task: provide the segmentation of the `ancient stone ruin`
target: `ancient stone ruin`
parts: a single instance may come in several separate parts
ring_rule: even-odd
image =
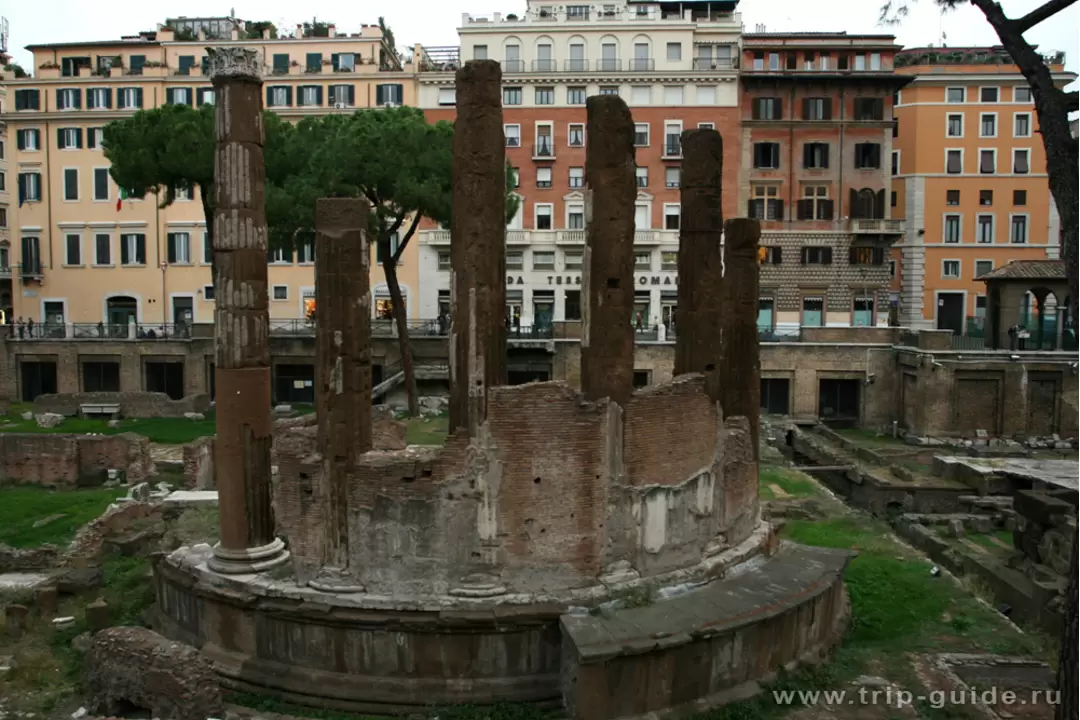
[[[701,200],[686,204],[687,247],[697,244],[703,272],[686,274],[690,331],[680,375],[672,382],[634,390],[631,329],[634,195],[633,117],[621,99],[597,96],[588,101],[586,296],[580,392],[559,381],[506,386],[503,267],[505,250],[504,175],[499,65],[475,60],[458,71],[454,174],[451,434],[443,448],[372,449],[367,416],[371,392],[365,330],[367,273],[362,204],[352,200],[320,203],[317,269],[320,321],[317,360],[320,399],[316,447],[279,448],[275,527],[288,540],[293,572],[236,574],[222,562],[274,542],[258,462],[220,467],[222,548],[180,548],[157,565],[158,621],[165,635],[203,647],[229,688],[366,714],[410,714],[429,704],[510,702],[562,703],[572,717],[593,720],[705,707],[746,693],[779,668],[827,652],[844,628],[848,608],[841,578],[849,554],[779,542],[759,513],[756,448],[758,347],[743,327],[754,323],[757,288],[757,222],[734,221],[727,228],[728,268],[720,266],[718,195],[705,187],[719,172],[719,135],[702,135]],[[248,409],[225,415],[231,437],[258,421]],[[248,350],[228,368],[261,368]],[[215,85],[249,87],[246,75],[223,81],[218,73]],[[225,544],[226,522],[242,528]],[[254,162],[249,187],[263,185]],[[347,284],[334,304],[322,299]],[[748,317],[730,320],[731,307]],[[219,121],[219,139],[230,135]]]

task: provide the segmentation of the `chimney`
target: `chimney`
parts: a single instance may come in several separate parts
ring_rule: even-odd
[[[263,39],[271,39],[271,32],[270,28],[264,28],[262,31],[262,35]]]
[[[328,26],[328,37],[333,38],[337,36],[336,30],[336,26],[332,24]]]
[[[234,26],[230,32],[230,39],[234,41],[239,40],[239,29]]]
[[[304,34],[303,25],[299,23],[296,27],[296,36],[295,34],[296,39],[304,39]]]

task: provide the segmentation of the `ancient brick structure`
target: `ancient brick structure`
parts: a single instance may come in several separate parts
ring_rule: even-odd
[[[141,482],[154,472],[154,463],[149,451],[150,442],[146,437],[130,433],[110,436],[26,433],[0,433],[0,487],[9,484],[32,484],[53,487],[99,486],[108,480],[108,470],[119,470],[129,482]]]
[[[216,96],[215,205],[214,231],[215,289],[215,367],[217,426],[215,469],[219,499],[221,540],[210,565],[219,572],[243,573],[266,569],[284,562],[288,556],[280,539],[275,538],[271,494],[271,441],[268,288],[263,145],[261,61],[255,51],[242,48],[208,48],[209,72]]]
[[[453,144],[453,215],[451,233],[453,307],[450,350],[451,388],[449,411],[451,430],[466,428],[472,437],[486,417],[488,390],[506,383],[505,226],[505,162],[501,104],[502,90],[500,65],[494,60],[468,61],[456,74],[456,100],[457,114]]]
[[[722,314],[723,351],[720,378],[720,400],[726,416],[744,416],[749,420],[756,458],[758,449],[760,400],[760,357],[757,312],[759,293],[758,243],[760,238],[760,224],[756,220],[741,218],[725,222],[725,250],[724,297],[728,305]]]
[[[325,493],[330,500],[327,517],[321,526],[326,536],[326,563],[340,570],[347,569],[348,526],[347,521],[347,484],[359,457],[372,448],[372,415],[366,410],[371,404],[372,383],[370,353],[370,250],[367,236],[368,202],[360,198],[322,198],[316,202],[316,305],[320,314],[316,330],[316,405],[318,449],[323,461],[322,479],[326,486]]]
[[[633,119],[625,102],[617,96],[599,95],[587,99],[586,196],[586,244],[584,253],[581,357],[583,394],[589,401],[607,397],[624,407],[633,388],[634,331],[631,323],[634,304],[634,204],[636,196],[634,133]]]
[[[719,132],[710,129],[689,130],[682,134],[683,159],[681,183],[681,215],[678,266],[679,279],[674,371],[676,375],[691,372],[705,373],[708,379],[707,387],[713,400],[718,400],[718,368],[722,351],[721,317],[724,310],[722,300],[724,286],[722,250],[723,216],[721,201],[723,158],[723,142]]]
[[[210,399],[205,393],[191,394],[179,400],[173,400],[166,393],[154,392],[130,391],[132,392],[90,392],[47,394],[37,396],[34,400],[34,414],[52,412],[71,417],[80,414],[80,406],[84,404],[102,404],[119,406],[119,415],[125,418],[180,418],[189,413],[206,413],[210,408]]]
[[[85,659],[84,674],[87,709],[92,713],[116,716],[132,706],[152,712],[152,717],[164,720],[205,720],[212,717],[224,717],[224,703],[212,663],[195,649],[178,642],[170,641],[148,629],[137,627],[103,629],[94,636]]]

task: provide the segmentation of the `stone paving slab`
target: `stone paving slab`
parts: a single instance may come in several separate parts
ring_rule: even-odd
[[[180,506],[184,507],[207,506],[216,507],[218,504],[218,493],[216,490],[210,491],[178,490],[170,493],[161,501],[166,505]]]
[[[765,562],[733,577],[720,580],[700,589],[646,606],[594,615],[562,615],[561,624],[565,635],[572,641],[582,663],[596,662],[619,655],[631,655],[688,643],[696,639],[725,633],[779,614],[804,603],[817,594],[831,587],[854,555],[850,551],[811,547],[785,543],[779,553]]]
[[[944,456],[939,459],[944,463],[957,463],[967,465],[978,472],[1007,474],[1067,489],[1078,489],[1078,475],[1080,475],[1080,463],[1074,460],[1022,458],[1004,458],[988,460],[955,456],[950,457]]]
[[[40,573],[14,572],[0,573],[0,592],[6,591],[32,589],[48,581],[50,576]]]

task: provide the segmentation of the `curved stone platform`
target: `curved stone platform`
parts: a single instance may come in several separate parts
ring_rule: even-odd
[[[180,549],[157,564],[158,630],[201,648],[214,661],[225,687],[312,706],[384,715],[414,713],[424,705],[509,701],[586,708],[589,720],[608,716],[591,714],[595,700],[573,694],[574,677],[611,683],[628,663],[686,669],[655,657],[668,652],[687,657],[713,652],[717,663],[733,662],[741,668],[731,686],[761,678],[780,666],[826,646],[843,626],[843,590],[840,577],[847,555],[788,545],[772,559],[762,553],[775,545],[768,526],[760,525],[746,542],[714,555],[699,565],[665,577],[660,585],[635,579],[591,586],[553,595],[503,595],[496,600],[438,596],[405,599],[361,593],[332,595],[265,576],[222,576],[206,569],[210,546]],[[666,639],[626,643],[631,653],[610,646],[598,655],[596,644],[588,641],[589,623],[634,623],[659,612],[667,623],[658,632]],[[645,608],[590,615],[587,609],[644,586],[670,588],[678,595]],[[712,703],[717,690],[702,686],[701,696],[669,695],[670,703]],[[768,632],[769,643],[754,639],[754,632]],[[729,659],[734,645],[743,661]]]

